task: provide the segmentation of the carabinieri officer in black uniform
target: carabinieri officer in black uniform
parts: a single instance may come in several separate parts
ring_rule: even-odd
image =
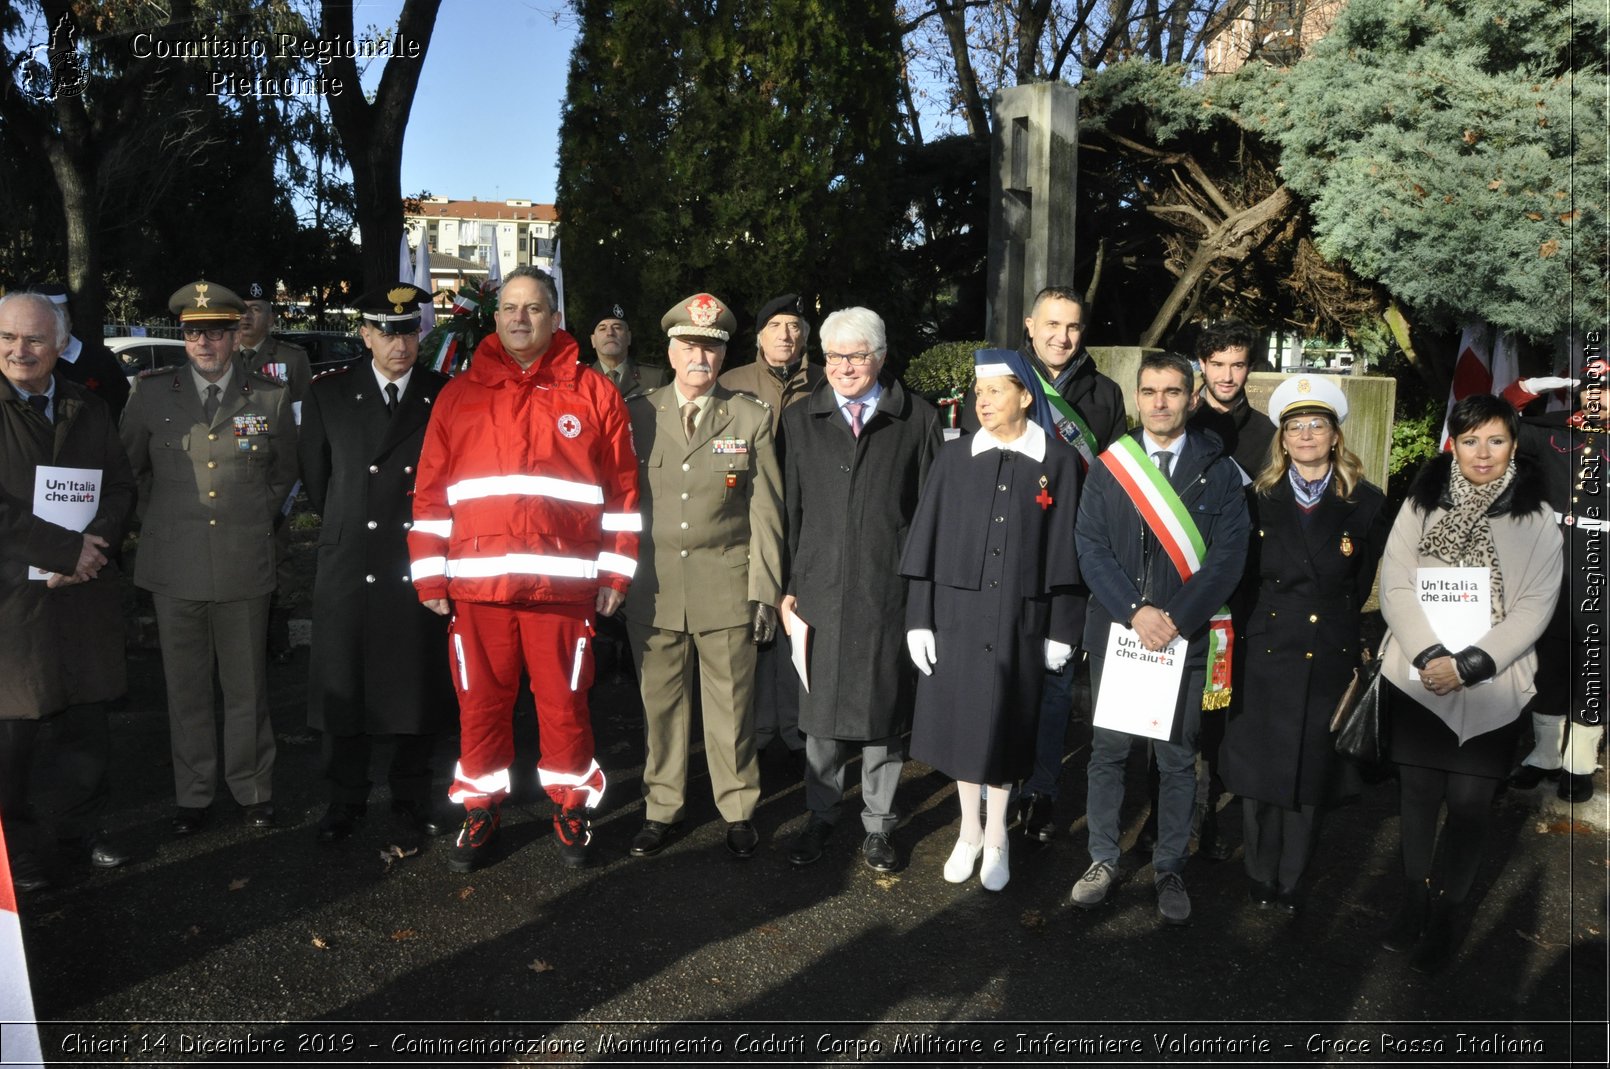
[[[331,801],[316,834],[321,843],[347,838],[367,811],[370,737],[389,734],[396,739],[388,776],[392,809],[408,833],[439,833],[429,805],[430,761],[438,732],[454,721],[456,706],[447,674],[445,619],[421,606],[410,579],[406,536],[412,525],[412,497],[416,468],[433,401],[448,379],[416,363],[419,352],[420,303],[431,294],[402,282],[360,297],[361,334],[370,356],[313,379],[304,406],[299,445],[304,483],[312,509],[322,517],[314,592],[308,723],[324,733],[323,754]]]

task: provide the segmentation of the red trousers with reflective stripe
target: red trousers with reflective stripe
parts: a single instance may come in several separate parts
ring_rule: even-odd
[[[538,718],[540,755],[539,770],[579,777],[588,771],[594,758],[594,742],[587,697],[594,676],[592,606],[565,604],[517,607],[457,601],[449,635],[449,660],[460,707],[461,755],[452,793],[501,802],[508,787],[488,791],[472,782],[503,774],[503,784],[515,756],[512,711],[523,668],[529,676]],[[550,788],[554,800],[564,805],[570,788]]]

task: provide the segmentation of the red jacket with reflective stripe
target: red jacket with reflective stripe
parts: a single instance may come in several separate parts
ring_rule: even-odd
[[[436,398],[419,462],[414,499],[414,524],[408,538],[413,578],[421,601],[443,598],[492,603],[592,603],[601,584],[624,592],[635,569],[639,536],[637,465],[625,403],[607,377],[578,363],[579,347],[570,333],[556,331],[547,351],[523,372],[494,335],[480,342],[469,369],[449,382]]]

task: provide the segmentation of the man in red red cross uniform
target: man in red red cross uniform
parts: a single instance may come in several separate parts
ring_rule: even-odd
[[[577,341],[560,329],[554,280],[541,270],[523,267],[511,272],[497,297],[496,334],[480,342],[470,367],[445,386],[436,400],[420,458],[409,543],[412,579],[424,605],[451,618],[448,654],[461,712],[461,753],[449,796],[467,810],[449,865],[465,873],[486,862],[494,843],[515,753],[511,712],[522,670],[530,677],[540,736],[539,780],[554,803],[554,827],[561,857],[570,866],[586,864],[592,814],[606,785],[596,760],[587,696],[593,677],[594,614],[614,614],[635,571],[639,532],[637,469],[625,404],[610,380],[580,364]]]

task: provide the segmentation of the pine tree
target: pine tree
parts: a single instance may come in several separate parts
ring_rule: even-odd
[[[703,289],[732,304],[745,328],[752,312],[773,295],[796,291],[825,311],[852,303],[869,305],[897,322],[895,262],[899,210],[889,193],[896,148],[899,35],[891,3],[860,0],[713,0],[671,5],[661,0],[574,0],[582,28],[574,51],[561,130],[559,201],[568,312],[577,328],[603,304],[618,301],[631,309],[642,355],[655,353],[653,323],[674,301]],[[735,343],[728,364],[742,360],[749,347]]]

